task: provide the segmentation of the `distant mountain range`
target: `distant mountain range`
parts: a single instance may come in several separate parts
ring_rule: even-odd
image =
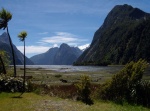
[[[136,61],[141,58],[146,59],[149,63],[150,61],[150,14],[143,11],[137,8],[133,8],[132,6],[126,4],[124,5],[118,5],[116,6],[110,11],[101,27],[95,32],[92,42],[89,48],[84,51],[81,56],[77,59],[76,64],[77,65],[90,65],[120,64],[125,64],[131,61]]]
[[[72,65],[77,59],[81,54],[82,52],[79,48],[75,47],[71,47],[68,45],[64,43],[62,44],[61,44],[60,48],[56,47],[54,48],[50,48],[47,52],[40,54],[34,56],[30,58],[34,63],[36,65]]]
[[[10,58],[11,64],[13,64],[12,57],[11,49],[10,46],[8,37],[7,33],[4,32],[1,36],[0,34],[0,50],[2,50],[6,51]],[[24,62],[23,55],[19,50],[18,50],[14,44],[13,43],[14,53],[15,51],[15,56],[16,64],[19,65],[23,65],[23,60]],[[26,57],[26,64],[29,65],[33,65],[33,62],[29,59]]]

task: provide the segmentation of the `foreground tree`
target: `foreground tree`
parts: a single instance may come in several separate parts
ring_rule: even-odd
[[[11,38],[9,32],[8,26],[8,22],[12,19],[12,14],[4,9],[3,7],[2,10],[0,12],[0,29],[1,29],[5,30],[6,28],[9,39],[10,45],[12,52],[13,61],[14,69],[14,77],[16,77],[16,65],[14,51]]]
[[[6,71],[4,63],[1,56],[0,54],[0,75],[1,73],[6,74]],[[2,71],[1,69],[2,66]]]
[[[9,57],[5,51],[1,50],[0,51],[0,74],[3,73],[1,74],[6,74],[6,67],[10,64]]]
[[[24,78],[23,82],[23,86],[25,92],[25,80],[26,70],[26,66],[25,53],[25,39],[27,35],[27,32],[25,31],[23,31],[19,33],[18,36],[20,40],[20,41],[24,42],[24,75],[23,80]]]

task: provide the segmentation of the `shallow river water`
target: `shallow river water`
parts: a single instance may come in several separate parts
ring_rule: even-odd
[[[86,71],[90,72],[105,71],[110,71],[114,72],[118,71],[124,67],[122,66],[79,66],[65,65],[27,65],[26,68],[36,68],[48,70],[52,70],[60,72],[71,72]],[[22,66],[17,66],[20,67],[24,67]]]

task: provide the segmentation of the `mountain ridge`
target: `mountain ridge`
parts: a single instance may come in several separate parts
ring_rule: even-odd
[[[1,35],[0,36],[0,50],[2,50],[6,51],[10,58],[11,64],[13,64],[12,57],[11,49],[10,46],[8,36],[6,32],[5,32]],[[15,57],[16,65],[23,65],[24,61],[23,63],[24,60],[23,55],[17,48],[13,43],[14,53],[15,51]],[[26,64],[29,65],[33,65],[33,62],[29,59],[26,57]]]
[[[76,62],[76,64],[95,64],[100,65],[104,63],[115,64],[125,64],[133,60],[135,61],[141,58],[145,59],[150,62],[149,54],[149,50],[147,54],[138,48],[142,41],[141,40],[149,39],[145,42],[147,43],[150,42],[149,35],[150,18],[150,14],[143,11],[137,8],[133,8],[132,6],[126,4],[124,5],[118,5],[113,8],[108,14],[102,25],[95,33],[93,39],[89,48],[83,52]],[[141,47],[150,47],[150,45],[146,46],[145,45]],[[145,25],[147,26],[145,28],[144,24]]]
[[[64,43],[63,44],[62,43],[58,49],[58,47],[50,48],[47,52],[33,56],[30,58],[35,64],[36,65],[72,65],[77,59],[81,54],[82,52],[79,48],[75,47],[71,47],[68,45]]]

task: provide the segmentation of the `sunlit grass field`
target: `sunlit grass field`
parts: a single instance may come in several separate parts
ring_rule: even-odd
[[[94,101],[94,105],[89,106],[81,102],[71,100],[67,99],[63,99],[56,97],[52,97],[45,95],[38,95],[34,93],[25,93],[19,98],[16,97],[21,94],[19,93],[0,93],[0,111],[149,111],[149,109],[139,106],[133,106],[126,104],[122,105],[118,105],[111,102],[98,101]]]

